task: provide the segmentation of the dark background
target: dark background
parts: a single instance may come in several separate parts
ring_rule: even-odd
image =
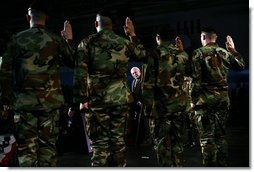
[[[74,35],[74,42],[78,44],[80,40],[87,36],[96,32],[94,25],[95,16],[97,11],[104,7],[110,7],[115,9],[115,17],[116,23],[114,29],[120,35],[125,36],[123,30],[124,20],[128,16],[133,20],[137,35],[148,50],[150,50],[156,46],[155,37],[156,31],[158,27],[165,24],[173,27],[183,40],[186,51],[190,56],[193,50],[201,46],[200,39],[200,30],[202,26],[212,25],[218,32],[218,42],[220,46],[225,47],[225,39],[227,35],[231,35],[235,43],[237,49],[245,59],[246,65],[246,69],[241,72],[234,72],[230,71],[228,76],[229,92],[232,105],[230,108],[229,131],[231,166],[249,166],[249,126],[249,96],[249,79],[250,33],[249,2],[246,0],[114,0],[50,0],[48,4],[50,11],[50,17],[47,26],[49,30],[59,34],[63,27],[63,22],[67,19],[71,22]],[[32,0],[11,0],[0,2],[0,57],[5,49],[6,42],[12,34],[29,28],[29,24],[26,20],[27,9]],[[72,132],[62,135],[62,141],[66,146],[59,149],[67,149],[71,147],[76,147],[79,152],[81,148],[86,153],[86,149],[83,130],[74,128]],[[62,67],[62,83],[65,96],[67,101],[71,101],[72,93],[72,84],[73,70],[66,67]],[[75,156],[67,156],[68,160],[63,162],[60,166],[69,162],[73,167],[74,161],[79,162],[75,153]],[[141,64],[136,62],[129,62],[128,80],[129,85],[133,79],[129,72],[130,68],[137,65],[140,67]],[[196,155],[199,150],[193,149],[188,156],[195,159]],[[82,120],[78,118],[79,123],[73,126],[82,127]],[[84,165],[84,160],[81,158],[80,164]],[[71,144],[81,142],[79,140],[83,141],[79,144]],[[130,159],[137,160],[132,156]],[[68,119],[63,119],[63,121],[68,121]],[[73,140],[75,136],[77,140]],[[65,160],[63,156],[61,160]],[[63,153],[65,151],[59,150]]]
[[[44,0],[48,2],[50,16],[47,28],[55,32],[60,32],[63,26],[64,20],[68,19],[72,23],[74,35],[74,39],[77,43],[83,38],[95,32],[94,23],[96,13],[100,8],[109,7],[115,9],[116,18],[115,31],[124,36],[122,27],[126,16],[129,16],[134,22],[137,34],[147,48],[151,48],[155,46],[155,32],[158,27],[163,24],[170,25],[176,29],[178,35],[181,35],[184,39],[187,50],[191,50],[201,46],[199,33],[202,26],[207,25],[211,25],[216,28],[219,34],[218,41],[220,45],[224,46],[225,38],[228,34],[232,36],[239,52],[248,59],[249,53],[249,5],[247,0],[218,0],[214,1],[208,0],[119,0],[117,1],[109,0]],[[20,31],[29,27],[25,17],[28,6],[32,0],[12,0],[8,1],[1,1],[0,10],[0,21],[1,36],[7,37],[12,33]]]
[[[214,1],[208,0],[115,0],[117,1],[109,0],[44,0],[48,2],[50,17],[48,23],[48,29],[59,34],[63,27],[63,22],[67,19],[71,22],[73,29],[74,37],[74,41],[78,44],[80,40],[89,35],[96,32],[94,27],[94,23],[96,12],[102,8],[107,7],[115,9],[115,19],[116,23],[114,28],[117,33],[124,36],[123,27],[125,19],[128,15],[133,21],[136,29],[136,33],[146,48],[150,50],[156,46],[155,37],[157,28],[161,25],[169,25],[175,29],[177,33],[183,40],[187,52],[190,56],[193,50],[201,46],[200,39],[200,30],[202,26],[212,25],[217,30],[218,34],[218,44],[225,48],[225,39],[227,35],[231,35],[235,43],[237,49],[245,59],[246,65],[246,70],[239,72],[230,72],[228,79],[230,88],[230,92],[240,86],[246,97],[243,98],[245,108],[249,109],[249,42],[250,44],[249,35],[249,2],[246,0],[218,0]],[[7,1],[1,1],[0,10],[0,55],[2,55],[7,39],[14,33],[29,28],[29,25],[25,17],[28,7],[32,0],[11,0]],[[72,70],[64,67],[62,70],[63,85],[71,89],[72,79]],[[129,64],[129,69],[134,65],[140,65],[134,62]],[[132,78],[128,71],[128,81],[131,82]]]

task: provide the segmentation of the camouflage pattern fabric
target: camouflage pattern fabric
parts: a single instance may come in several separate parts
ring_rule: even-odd
[[[73,54],[72,50],[62,38],[48,32],[42,27],[38,26],[16,34],[12,38],[7,47],[7,51],[4,53],[3,57],[1,73],[1,86],[3,94],[1,98],[4,102],[9,102],[11,106],[11,109],[15,109],[28,111],[33,110],[49,110],[58,108],[63,104],[64,100],[61,89],[60,82],[60,65],[65,64],[69,66],[73,65],[73,60],[70,55]],[[15,82],[11,81],[15,77]]]
[[[193,80],[192,101],[194,105],[195,115],[194,117],[199,131],[200,137],[200,144],[202,148],[203,162],[205,166],[227,166],[227,158],[228,154],[226,137],[225,126],[228,116],[229,99],[228,97],[227,74],[229,69],[236,70],[242,70],[244,67],[244,62],[239,54],[232,54],[220,47],[219,47],[217,43],[210,43],[205,46],[198,49],[194,51],[192,56],[193,62]]]
[[[155,108],[157,113],[151,113],[147,111],[148,115],[151,114],[150,117],[151,131],[154,138],[154,147],[158,158],[158,162],[160,166],[183,166],[183,148],[181,136],[183,125],[183,118],[186,113],[188,107],[190,102],[188,98],[186,85],[185,80],[185,74],[187,70],[188,66],[188,56],[185,52],[177,50],[175,46],[167,42],[165,42],[159,45],[148,62],[147,67],[147,75],[148,75],[144,84],[144,101],[148,103],[148,107],[147,110],[151,110],[151,104],[152,100],[148,100],[153,97],[154,103]],[[147,93],[146,89],[152,89],[152,96],[151,93],[145,94]],[[148,71],[152,71],[149,75]],[[153,87],[153,83],[155,84]]]
[[[89,102],[91,111],[95,111],[99,108],[100,109],[112,108],[112,110],[105,111],[101,111],[104,115],[101,114],[99,121],[108,120],[107,118],[118,119],[122,119],[126,112],[124,110],[120,113],[114,112],[112,107],[126,105],[134,101],[127,83],[127,79],[128,61],[131,59],[142,59],[145,55],[145,50],[136,37],[132,37],[131,41],[123,38],[115,34],[112,30],[105,29],[81,41],[78,47],[78,58],[76,62],[77,66],[74,72],[75,85],[74,88],[74,103]],[[125,155],[121,155],[126,146],[120,142],[120,146],[114,147],[114,150],[104,150],[110,148],[100,145],[107,145],[111,146],[118,145],[117,141],[122,140],[124,136],[123,128],[118,128],[119,132],[119,137],[117,140],[108,133],[113,133],[113,128],[105,127],[101,138],[92,144],[93,152],[92,165],[96,166],[105,165],[108,156],[116,154],[120,157],[125,157]],[[123,161],[112,159],[116,162],[112,163],[116,166],[124,166]],[[126,121],[117,121],[120,123],[114,125],[114,126],[125,127],[121,124]],[[109,153],[110,151],[110,155],[97,155],[105,151]],[[109,120],[107,126],[113,126],[113,122]],[[104,159],[99,159],[95,157],[99,157]]]
[[[128,105],[121,105],[123,106],[118,106],[96,109],[85,114],[86,124],[86,131],[90,139],[93,154],[91,160],[91,165],[95,167],[104,167],[109,166],[126,167],[126,151],[124,137],[126,121],[126,117],[128,112]]]
[[[58,121],[59,123],[59,114],[60,114],[59,110],[54,110],[50,112],[40,111],[26,112],[20,111],[15,113],[15,116],[21,117],[17,124],[18,138],[18,153],[19,165],[22,167],[55,167],[57,164],[57,160],[56,143],[59,130]],[[40,128],[39,133],[38,128]]]
[[[2,91],[1,102],[5,104],[10,105],[10,109],[14,110],[17,113],[22,113],[18,124],[19,130],[27,140],[26,142],[19,144],[19,138],[16,139],[21,149],[19,160],[20,166],[55,166],[56,164],[51,156],[55,156],[56,150],[54,146],[56,137],[56,135],[45,136],[49,133],[45,129],[44,131],[45,125],[50,126],[52,121],[51,118],[57,118],[57,113],[46,113],[59,108],[64,104],[64,98],[61,90],[60,79],[60,66],[64,64],[71,67],[74,67],[73,50],[61,37],[46,31],[44,27],[39,25],[13,35],[3,56],[2,62],[0,82]],[[29,114],[35,111],[43,111],[43,113],[33,115]],[[45,117],[44,121],[38,120],[42,117]],[[29,133],[34,133],[34,135],[25,135]],[[51,131],[56,128],[50,128]],[[22,149],[23,148],[32,148],[31,149]],[[30,121],[26,121],[28,117]]]

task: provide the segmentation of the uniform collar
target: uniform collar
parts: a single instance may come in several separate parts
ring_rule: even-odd
[[[206,46],[210,46],[217,47],[219,45],[215,42],[211,42],[207,44],[206,45]]]
[[[45,29],[45,25],[34,24],[31,28],[36,28]]]
[[[112,33],[114,31],[111,29],[106,29],[106,28],[102,30],[98,33]]]

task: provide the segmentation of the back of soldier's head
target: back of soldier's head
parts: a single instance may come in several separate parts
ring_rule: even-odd
[[[34,20],[35,19],[42,19],[46,17],[48,15],[49,11],[49,4],[47,0],[35,0],[29,5],[28,10],[28,14],[32,16]]]
[[[211,35],[210,36],[215,34],[216,35],[217,35],[217,31],[212,27],[210,26],[206,26],[201,29],[201,33],[203,33],[207,35]]]
[[[110,9],[102,9],[104,10],[99,10],[101,11],[97,12],[97,21],[100,22],[102,27],[104,27],[112,25],[114,22],[115,24],[115,20],[117,13],[116,15],[116,10]]]
[[[172,27],[168,26],[161,26],[157,31],[157,33],[159,36],[161,40],[165,41],[169,41],[173,39],[175,35],[176,34],[174,29]]]

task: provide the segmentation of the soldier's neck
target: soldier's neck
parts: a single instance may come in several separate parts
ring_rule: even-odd
[[[44,28],[45,24],[45,21],[34,21],[30,20],[30,28],[38,26],[43,26]]]

